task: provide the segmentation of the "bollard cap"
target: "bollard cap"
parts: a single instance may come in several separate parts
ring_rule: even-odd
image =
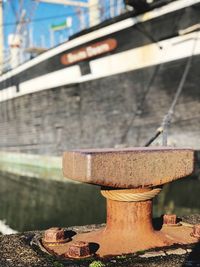
[[[89,149],[69,151],[64,153],[63,158],[63,172],[64,176],[70,179],[86,183],[116,188],[140,188],[157,186],[165,184],[191,174],[193,172],[194,164],[194,152],[192,149],[182,148],[158,147],[154,148],[150,147],[148,148],[141,147],[137,148],[109,149]]]

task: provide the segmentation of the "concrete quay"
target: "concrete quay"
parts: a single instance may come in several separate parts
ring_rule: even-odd
[[[11,235],[0,235],[0,267],[63,267],[67,266],[76,267],[80,266],[83,267],[110,267],[115,266],[119,267],[124,266],[130,267],[137,266],[137,267],[144,266],[150,267],[161,266],[165,267],[169,266],[175,267],[188,266],[200,266],[200,243],[184,246],[182,245],[165,248],[159,248],[154,250],[144,251],[140,251],[136,253],[127,255],[122,255],[113,257],[99,258],[93,257],[85,259],[73,260],[68,260],[52,256],[41,250],[37,245],[32,242],[34,236],[39,236],[43,235],[43,231],[37,231],[33,232],[27,232]],[[90,231],[101,228],[103,225],[90,225],[86,226],[72,227],[68,229],[81,233]],[[195,224],[200,224],[200,215],[190,215],[181,219],[186,223]]]

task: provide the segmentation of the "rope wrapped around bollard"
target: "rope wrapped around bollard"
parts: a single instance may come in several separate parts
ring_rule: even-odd
[[[162,189],[160,188],[155,188],[153,189],[148,191],[142,192],[135,192],[135,190],[133,189],[114,190],[101,190],[101,193],[105,198],[116,201],[129,202],[135,202],[144,201],[152,199],[157,195],[159,194]]]

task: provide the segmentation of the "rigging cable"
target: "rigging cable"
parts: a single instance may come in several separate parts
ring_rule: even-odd
[[[126,139],[131,127],[137,116],[141,113],[142,109],[143,106],[147,96],[152,86],[160,68],[162,64],[157,64],[159,65],[156,65],[154,72],[150,79],[148,84],[138,105],[137,106],[136,111],[135,111],[131,120],[123,134],[121,138],[120,143],[124,143]],[[135,26],[135,29],[142,33],[143,35],[153,43],[154,43],[157,45],[158,49],[162,50],[163,48],[160,44],[158,40],[157,40],[147,31],[143,28],[139,27],[137,23]]]
[[[171,123],[172,118],[174,114],[175,107],[177,103],[181,93],[184,87],[185,82],[191,66],[193,57],[195,51],[196,45],[198,38],[198,33],[197,31],[197,35],[194,39],[193,47],[192,48],[192,52],[188,59],[182,76],[175,94],[172,102],[168,111],[164,117],[162,121],[161,125],[156,131],[154,135],[147,141],[145,145],[146,147],[150,145],[161,133],[163,134],[162,139],[162,144],[163,146],[167,146],[168,134],[168,130]]]

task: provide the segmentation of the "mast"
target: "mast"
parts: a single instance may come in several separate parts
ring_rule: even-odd
[[[109,3],[110,7],[109,5],[110,11],[110,16],[112,19],[115,15],[115,3],[116,5],[115,0],[110,0]]]
[[[4,62],[3,53],[4,46],[3,41],[3,26],[0,26],[0,65],[1,63],[0,69],[0,73],[2,73],[3,69],[3,60]],[[0,0],[0,25],[3,25],[3,0]]]
[[[100,15],[99,0],[89,0],[89,19],[90,27],[94,26],[100,23]]]
[[[18,66],[21,63],[22,59],[20,58],[21,52],[20,54],[22,47],[22,33],[24,29],[24,21],[26,13],[27,12],[23,9],[20,16],[19,22],[17,25],[15,33],[9,35],[8,41],[10,48],[10,64],[12,68],[14,68]]]

